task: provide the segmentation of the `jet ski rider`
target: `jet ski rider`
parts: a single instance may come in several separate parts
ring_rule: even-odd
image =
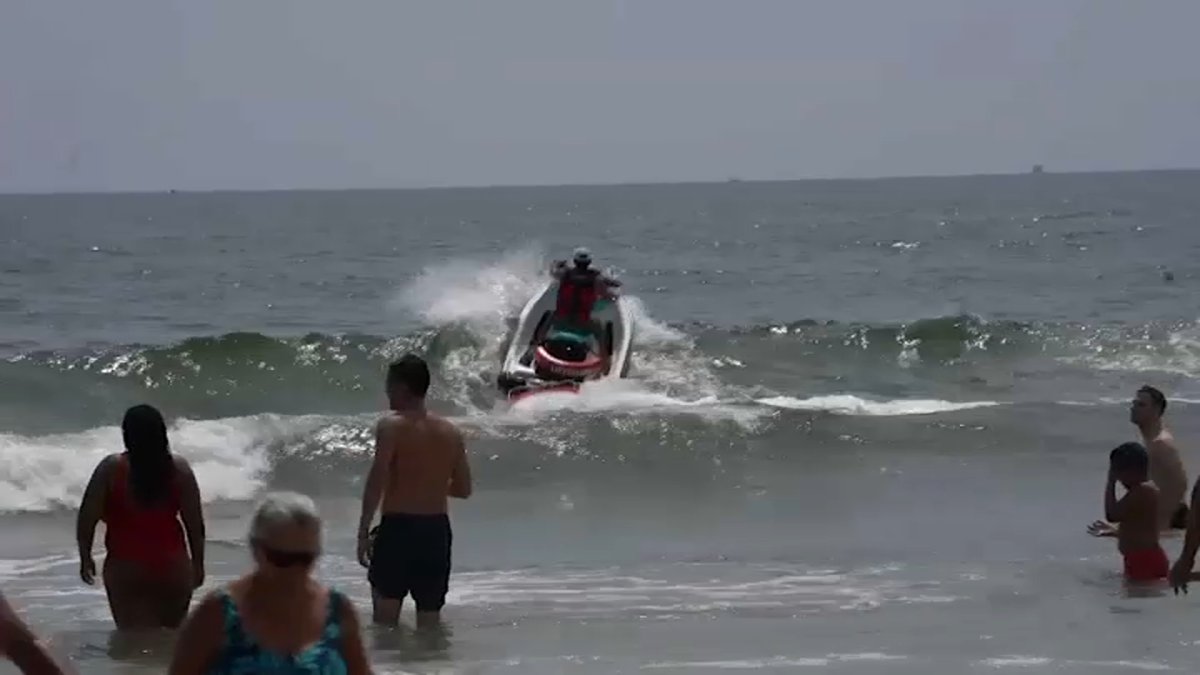
[[[598,345],[602,345],[603,330],[598,321],[592,318],[591,314],[597,299],[611,296],[610,289],[621,286],[620,282],[591,267],[592,259],[589,250],[581,247],[574,251],[572,268],[563,260],[555,261],[550,274],[559,282],[553,321],[554,326],[560,329],[581,331],[593,336]]]

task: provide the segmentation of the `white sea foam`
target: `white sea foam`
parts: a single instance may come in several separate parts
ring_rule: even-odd
[[[645,664],[642,669],[706,669],[729,670],[750,670],[766,668],[797,667],[823,667],[846,662],[879,662],[908,660],[907,656],[872,653],[863,653],[859,654],[832,654],[816,657],[782,656],[706,661],[668,661]]]
[[[96,465],[105,455],[123,450],[120,427],[108,426],[77,433],[34,436],[0,433],[0,511],[41,511],[78,505],[87,482]],[[199,421],[183,419],[174,422],[169,430],[172,450],[189,459],[206,501],[249,499],[260,488],[263,474],[269,468],[266,450],[274,442],[316,429],[322,423],[318,418],[257,415],[256,416]]]
[[[932,399],[900,399],[876,401],[849,394],[832,395],[801,398],[786,396],[779,396],[757,399],[758,403],[772,407],[796,410],[817,411],[856,416],[896,416],[925,415],[1004,405],[1000,402],[990,401],[957,402]]]
[[[1106,348],[1099,344],[1090,353],[1060,358],[1063,362],[1082,365],[1096,370],[1130,372],[1164,373],[1195,377],[1200,375],[1200,323],[1170,332],[1167,336],[1166,344],[1145,342],[1123,344],[1118,348]]]
[[[1071,667],[1087,671],[1099,668],[1118,668],[1124,670],[1135,670],[1156,672],[1174,670],[1170,665],[1149,661],[1102,661],[1059,659],[1037,656],[1004,656],[985,659],[979,662],[980,665],[997,669],[1024,669],[1037,668],[1039,673],[1050,667],[1057,669]]]
[[[565,411],[585,413],[616,412],[628,414],[648,414],[675,413],[692,415],[714,421],[727,420],[750,425],[763,416],[763,412],[748,406],[724,403],[711,394],[690,400],[650,390],[644,383],[633,380],[610,380],[584,384],[577,393],[565,392],[549,392],[524,398],[514,403],[504,415],[507,422],[534,422],[547,415]]]

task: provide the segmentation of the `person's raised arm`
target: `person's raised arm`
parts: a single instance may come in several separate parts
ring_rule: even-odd
[[[208,671],[224,638],[224,613],[222,597],[214,593],[201,600],[188,616],[179,632],[168,671],[168,675],[202,675]]]
[[[1116,478],[1114,473],[1110,469],[1107,479],[1104,502],[1105,508],[1105,517],[1107,521],[1115,523],[1120,523],[1123,516],[1123,500],[1119,501],[1116,497]]]
[[[108,486],[112,469],[118,459],[118,455],[111,455],[99,462],[86,487],[82,498],[77,517],[76,535],[80,562],[80,575],[83,582],[89,585],[93,584],[95,579],[95,564],[93,556],[93,544],[96,527],[101,518],[108,493]]]
[[[364,486],[357,540],[357,554],[360,564],[367,567],[370,563],[367,559],[370,527],[384,492],[395,451],[395,438],[397,418],[390,415],[378,421],[375,431],[375,448],[373,461]]]
[[[201,494],[195,475],[190,465],[184,458],[176,456],[177,476],[180,482],[180,514],[184,527],[190,552],[193,572],[193,587],[198,588],[203,584],[205,575],[205,543],[206,531],[203,515]]]
[[[457,446],[455,463],[453,467],[448,494],[452,497],[462,499],[468,499],[473,493],[473,483],[464,440],[460,431],[455,430]]]
[[[20,671],[26,675],[63,675],[66,671],[59,666],[43,643],[36,637],[26,624],[9,604],[4,596],[0,593],[0,653],[14,663]]]
[[[341,623],[341,642],[340,649],[345,662],[347,675],[371,675],[372,671],[362,636],[361,624],[352,602],[343,596],[339,610]]]

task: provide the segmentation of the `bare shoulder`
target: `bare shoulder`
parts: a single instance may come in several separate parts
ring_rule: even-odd
[[[108,478],[118,465],[122,457],[122,453],[114,453],[106,456],[98,463],[93,474],[97,478]]]
[[[1149,442],[1148,447],[1148,452],[1158,454],[1164,454],[1166,453],[1177,454],[1178,450],[1174,436],[1169,431],[1165,430]]]
[[[1161,492],[1159,488],[1152,482],[1147,481],[1138,486],[1131,491],[1131,494],[1140,501],[1147,502],[1157,500]]]
[[[426,429],[432,424],[437,429],[441,418],[431,414],[419,415],[408,415],[396,412],[391,412],[381,417],[377,424],[377,431],[381,432],[400,433],[408,434]]]
[[[394,412],[388,412],[380,417],[375,425],[376,433],[388,432],[392,432],[401,428],[405,425],[406,421],[403,415],[398,414]]]
[[[429,413],[418,416],[410,416],[394,413],[380,419],[377,425],[377,434],[386,434],[398,439],[404,439],[409,442],[430,442],[453,441],[457,442],[461,440],[461,433],[456,425],[446,418]]]
[[[436,429],[443,432],[453,434],[460,434],[458,427],[451,420],[439,415],[430,414],[426,417]]]
[[[228,587],[223,587],[209,592],[198,601],[192,609],[190,621],[203,627],[209,627],[224,624],[225,605],[231,595],[232,590]]]
[[[176,453],[172,453],[172,457],[176,470],[185,474],[192,474],[193,472],[191,465],[186,458],[181,455]]]
[[[437,435],[440,440],[448,445],[456,448],[462,446],[464,442],[462,433],[458,426],[453,422],[441,416],[430,416],[431,427]]]

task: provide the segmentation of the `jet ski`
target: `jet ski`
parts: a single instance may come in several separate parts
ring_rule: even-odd
[[[528,301],[520,314],[502,361],[497,383],[500,390],[510,402],[536,394],[554,392],[575,393],[584,382],[627,377],[630,368],[633,322],[626,307],[615,293],[596,301],[590,314],[600,327],[598,335],[586,334],[578,329],[556,325],[553,320],[557,297],[557,281],[548,283]]]

